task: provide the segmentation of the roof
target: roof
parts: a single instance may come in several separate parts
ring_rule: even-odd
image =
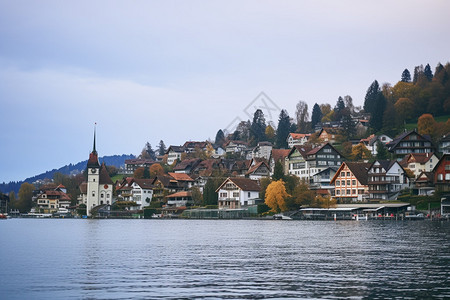
[[[110,184],[112,185],[113,183],[110,177],[106,168],[106,167],[105,163],[102,163],[100,171],[99,182],[101,184]]]
[[[411,134],[414,133],[431,143],[431,141],[429,137],[425,135],[421,135],[414,130],[410,130],[412,131],[408,131],[404,132],[395,138],[390,142],[385,145],[389,148],[389,149],[394,148],[406,137]]]
[[[165,197],[168,198],[185,197],[191,197],[191,192],[189,191],[182,191],[178,192],[171,194]]]
[[[345,163],[353,174],[362,185],[367,185],[368,183],[368,170],[371,166],[371,163],[357,162],[345,162]]]
[[[259,146],[272,146],[272,143],[267,141],[261,141],[263,142],[259,142],[258,145]]]
[[[43,193],[44,194],[52,196],[58,196],[58,199],[61,200],[71,201],[71,200],[70,196],[63,192],[58,190],[48,190]]]
[[[248,143],[243,141],[237,140],[232,140],[228,141],[224,146],[226,147],[231,143],[235,143],[233,144],[248,146]]]
[[[369,169],[371,169],[376,162],[378,162],[383,169],[387,172],[397,161],[395,160],[375,160],[371,165]]]
[[[182,146],[185,148],[194,148],[198,147],[200,148],[204,148],[206,147],[208,143],[207,142],[191,141],[186,141],[184,145]]]
[[[178,181],[194,181],[188,174],[184,173],[178,173],[168,172],[168,176],[169,175],[173,178]]]
[[[170,145],[166,152],[167,155],[170,151],[171,150],[175,152],[179,152],[180,153],[185,151],[185,148],[182,146],[175,146],[171,145],[171,147]]]
[[[87,165],[88,168],[98,168],[100,165],[98,159],[98,155],[96,151],[92,151],[89,156],[89,159]]]
[[[308,138],[312,135],[311,134],[295,133],[289,133],[289,134],[293,139],[297,139]]]
[[[340,154],[331,144],[327,143],[323,145],[315,148],[306,153],[307,156],[316,154],[319,151],[323,148],[327,146],[328,145],[330,147],[336,152],[340,155]]]
[[[421,172],[418,177],[417,177],[415,181],[416,183],[425,182],[433,182],[433,177],[434,173],[432,172]]]
[[[134,179],[134,182],[140,186],[142,188],[148,189],[153,187],[152,182],[154,181],[151,179]]]
[[[261,162],[258,162],[254,165],[249,168],[246,174],[246,175],[249,174],[253,173],[259,169],[262,165],[264,165],[269,169],[268,165],[263,161],[259,161]]]
[[[410,163],[414,162],[416,163],[423,164],[427,162],[431,159],[434,154],[435,153],[410,153],[406,155],[402,161],[400,161],[400,165],[403,167],[405,167]]]
[[[306,157],[307,153],[312,150],[311,146],[299,145],[294,145],[294,147],[289,151],[288,156],[289,156],[296,150],[304,157]]]
[[[151,159],[127,159],[126,161],[125,159],[125,164],[130,165],[139,164],[137,165],[153,164],[156,162]]]
[[[232,178],[227,178],[219,187],[216,191],[220,190],[223,185],[229,181],[233,182],[234,184],[244,191],[260,191],[260,187],[258,183],[258,181],[246,178],[240,177],[236,177]]]
[[[178,163],[174,168],[174,170],[184,170],[188,168],[193,168],[201,162],[201,160],[199,159],[184,159],[184,160]]]
[[[271,153],[271,157],[273,158],[275,162],[277,161],[284,160],[288,155],[290,151],[290,149],[272,149]]]

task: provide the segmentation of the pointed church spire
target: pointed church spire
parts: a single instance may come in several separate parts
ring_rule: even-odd
[[[96,124],[95,122],[94,131],[94,136],[93,147],[93,151],[90,153],[88,163],[88,168],[92,167],[96,168],[100,167],[100,165],[98,161],[98,155],[96,149]]]
[[[91,152],[96,153],[96,124],[95,122],[94,129],[94,136],[93,147],[93,151]]]

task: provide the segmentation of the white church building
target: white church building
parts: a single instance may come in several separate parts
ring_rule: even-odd
[[[100,205],[112,205],[113,189],[113,183],[109,175],[105,165],[103,162],[100,166],[98,159],[98,154],[96,150],[96,142],[95,129],[94,131],[94,139],[93,150],[90,154],[87,166],[88,181],[83,184],[84,188],[82,188],[82,202],[86,205],[87,215],[88,217],[92,215],[92,209]]]

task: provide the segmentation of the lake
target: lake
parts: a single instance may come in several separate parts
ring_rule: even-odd
[[[450,298],[450,222],[412,221],[339,221],[197,220],[97,220],[74,219],[10,219],[0,221],[0,299],[195,299],[202,298],[218,299],[305,298],[335,298],[374,299],[397,298]]]

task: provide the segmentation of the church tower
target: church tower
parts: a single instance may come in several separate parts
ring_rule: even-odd
[[[100,169],[100,165],[98,159],[98,155],[96,149],[96,130],[94,127],[94,138],[93,149],[89,156],[89,159],[87,165],[88,178],[87,185],[87,203],[86,201],[87,217],[91,216],[91,209],[99,204],[99,199]]]

